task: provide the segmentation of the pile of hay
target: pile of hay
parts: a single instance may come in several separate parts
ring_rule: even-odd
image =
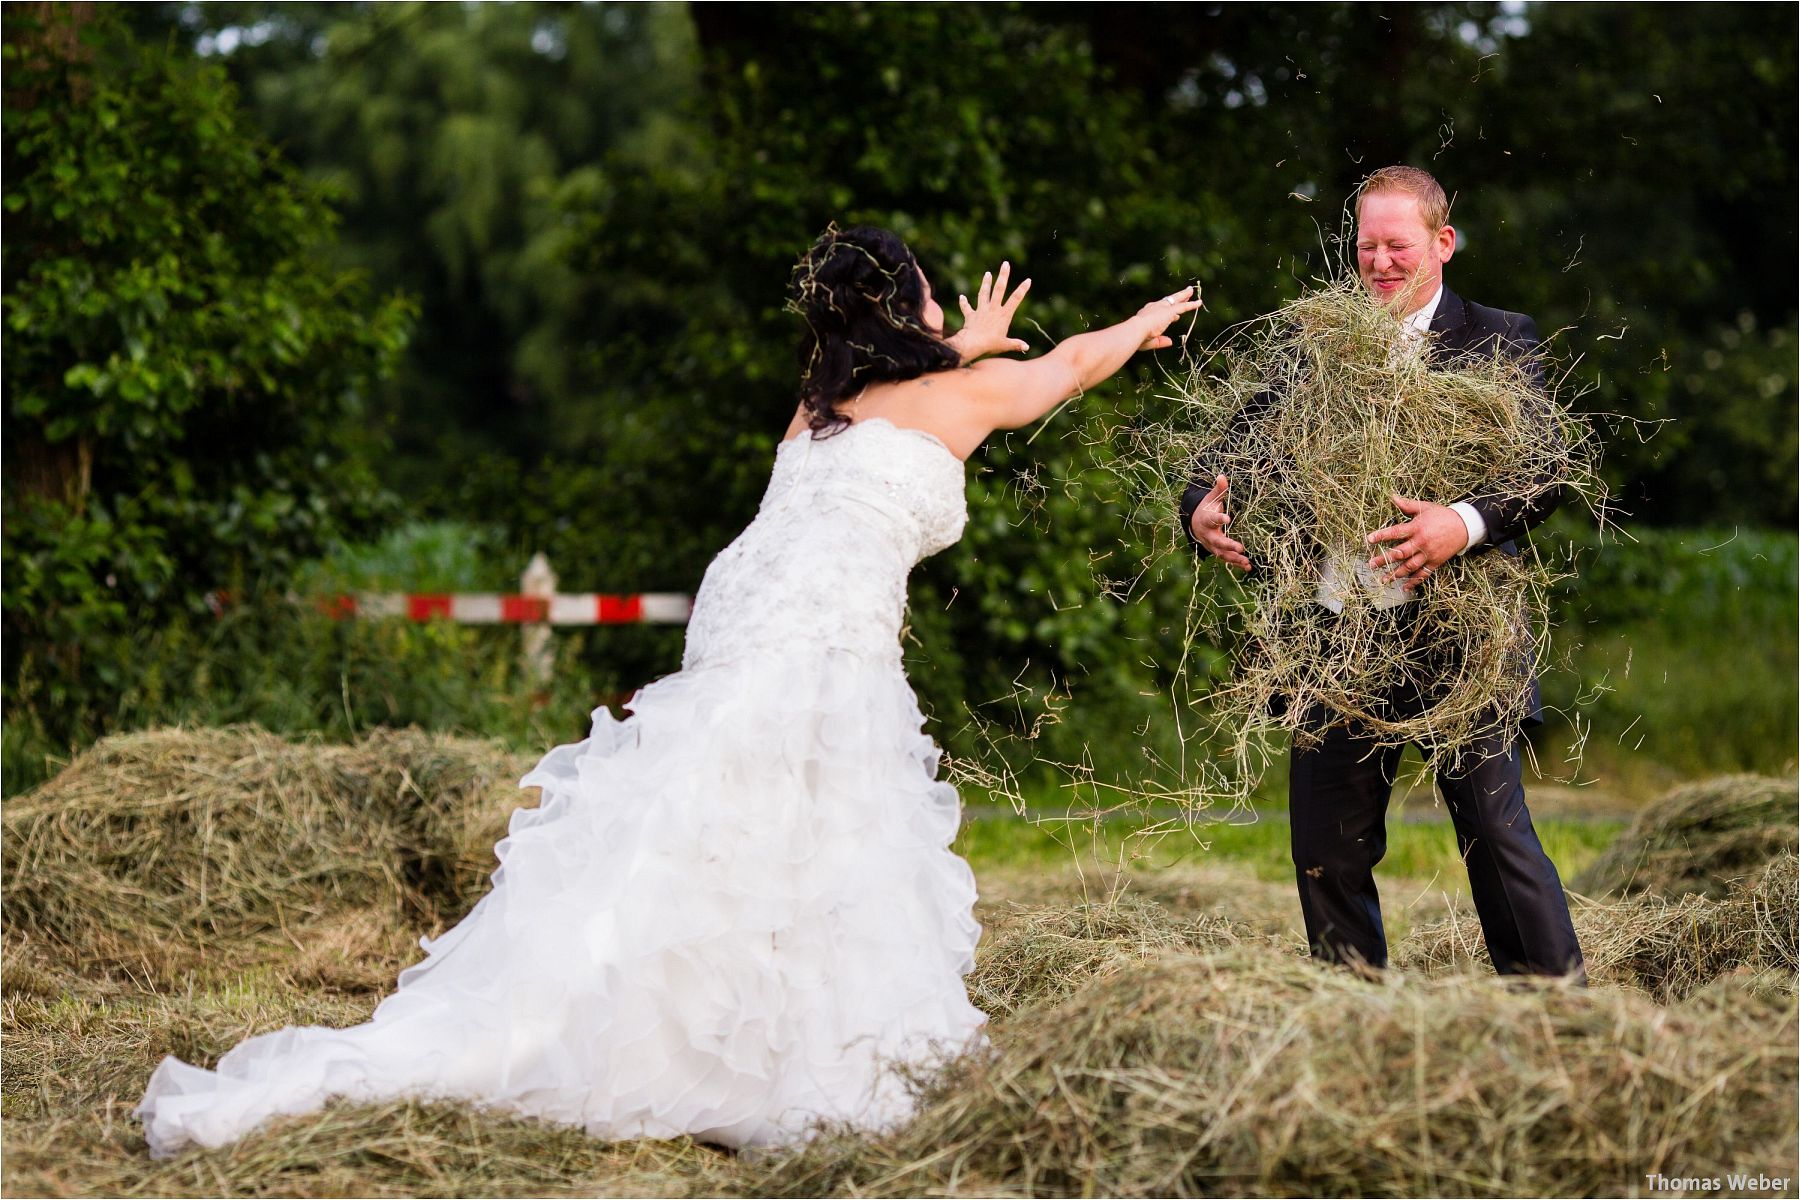
[[[119,1121],[108,1127],[76,1119],[8,1138],[7,1194],[19,1196],[332,1197],[408,1198],[641,1196],[646,1197],[726,1196],[736,1161],[720,1151],[688,1141],[601,1142],[574,1128],[521,1118],[512,1120],[451,1103],[334,1104],[316,1116],[286,1122],[221,1150],[157,1162],[147,1160],[134,1124]]]
[[[533,795],[515,786],[526,765],[493,743],[406,730],[380,731],[351,746],[293,742],[248,725],[206,730],[167,729],[105,738],[40,788],[7,804],[4,813],[5,918],[10,946],[57,951],[88,968],[109,962],[154,979],[224,951],[275,938],[322,943],[339,943],[340,958],[355,959],[363,946],[413,940],[428,927],[456,919],[482,893],[508,813]]]
[[[967,1061],[930,1093],[917,1120],[884,1139],[830,1139],[749,1179],[745,1194],[812,1195],[1610,1195],[1640,1188],[1646,1173],[1679,1164],[1683,1174],[1722,1175],[1728,1170],[1792,1176],[1795,1131],[1794,999],[1711,991],[1688,1005],[1668,1009],[1632,992],[1450,976],[1424,980],[1392,974],[1376,982],[1296,959],[1237,949],[1202,957],[1170,956],[1092,982],[1059,1005],[1028,1009],[1010,1023],[992,1056]]]
[[[702,1184],[708,1170],[730,1166],[725,1156],[685,1143],[604,1143],[568,1127],[483,1113],[461,1105],[408,1103],[369,1105],[333,1104],[320,1113],[276,1123],[225,1149],[155,1162],[146,1153],[141,1126],[127,1117],[160,1057],[171,1052],[189,1061],[209,1062],[247,1036],[289,1024],[352,1025],[367,1019],[375,999],[325,996],[257,983],[234,988],[140,996],[130,1003],[75,994],[52,1000],[12,997],[7,1004],[6,1051],[5,1193],[20,1196],[462,1196],[649,1195],[716,1194],[720,1189]]]
[[[1787,852],[1770,861],[1758,877],[1737,882],[1721,900],[1692,894],[1674,900],[1650,895],[1607,903],[1576,899],[1571,911],[1592,983],[1639,989],[1659,1000],[1680,1000],[1729,972],[1765,976],[1759,985],[1793,993],[1800,952],[1796,927],[1800,858]],[[1475,920],[1463,915],[1415,928],[1396,949],[1395,964],[1403,969],[1488,973],[1492,967]]]
[[[977,955],[976,969],[966,978],[971,1001],[994,1019],[1007,1018],[1026,1008],[1055,1003],[1092,980],[1130,969],[1152,958],[1173,953],[1198,953],[1248,944],[1274,946],[1275,940],[1233,920],[1209,915],[1185,920],[1174,917],[1159,905],[1135,898],[1108,903],[1085,903],[1072,906],[1017,906],[986,927]]]
[[[1166,549],[1181,491],[1191,481],[1229,477],[1229,533],[1245,545],[1256,570],[1240,584],[1220,578],[1196,600],[1193,631],[1235,649],[1235,676],[1209,695],[1210,715],[1233,742],[1231,756],[1198,784],[1201,794],[1245,796],[1260,778],[1278,734],[1314,737],[1304,723],[1314,710],[1373,731],[1387,744],[1423,743],[1429,771],[1451,763],[1493,724],[1515,735],[1528,709],[1529,676],[1546,654],[1552,569],[1541,557],[1484,553],[1452,560],[1405,603],[1383,607],[1378,587],[1353,575],[1375,552],[1365,535],[1406,519],[1391,501],[1395,495],[1446,503],[1479,494],[1528,500],[1556,488],[1601,504],[1593,433],[1543,388],[1538,367],[1496,351],[1460,358],[1451,369],[1432,370],[1394,318],[1350,280],[1316,289],[1265,318],[1240,327],[1176,386],[1174,418],[1140,433],[1123,459],[1140,471],[1140,510]],[[1341,615],[1318,602],[1326,575],[1340,578]],[[1391,696],[1409,697],[1406,709],[1390,705]]]
[[[1797,850],[1796,821],[1800,811],[1800,791],[1794,779],[1738,774],[1682,785],[1641,812],[1617,841],[1575,880],[1575,888],[1583,893],[1625,895],[1648,892],[1672,897],[1691,893],[1717,898],[1731,891],[1734,881],[1759,875],[1772,860]]]
[[[290,1024],[350,1025],[364,1019],[392,980],[355,975],[370,960],[391,966],[393,930],[411,944],[420,914],[451,920],[480,894],[524,764],[493,745],[413,732],[381,733],[351,747],[294,742],[244,728],[115,737],[6,810],[5,1187],[18,1194],[592,1195],[1611,1194],[1635,1189],[1648,1171],[1791,1173],[1796,1126],[1794,855],[1718,899],[1631,900],[1578,913],[1599,985],[1588,990],[1474,973],[1473,929],[1424,928],[1397,945],[1395,959],[1424,969],[1371,979],[1309,963],[1299,945],[1213,913],[1178,915],[1149,902],[995,909],[969,987],[992,1017],[992,1047],[928,1082],[917,1119],[881,1138],[830,1135],[794,1154],[737,1158],[688,1141],[602,1143],[565,1128],[438,1104],[343,1105],[275,1123],[223,1151],[153,1163],[128,1112],[163,1053],[205,1063],[250,1034]],[[104,974],[133,939],[236,965],[164,989],[135,966],[123,981]],[[281,965],[252,963],[239,952],[286,928],[300,945]]]

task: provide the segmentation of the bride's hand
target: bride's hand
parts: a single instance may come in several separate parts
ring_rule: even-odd
[[[1195,294],[1196,288],[1191,285],[1175,293],[1145,305],[1136,316],[1143,325],[1146,338],[1138,349],[1150,350],[1170,347],[1174,343],[1163,331],[1180,316],[1202,307],[1204,302]]]
[[[1025,341],[1009,336],[1009,327],[1014,314],[1030,288],[1031,280],[1026,278],[1008,297],[1006,293],[1010,276],[1010,263],[1003,262],[996,277],[991,271],[984,274],[975,304],[971,306],[967,296],[959,296],[959,302],[964,319],[963,327],[946,341],[957,350],[965,365],[989,354],[1026,351],[1029,347]]]

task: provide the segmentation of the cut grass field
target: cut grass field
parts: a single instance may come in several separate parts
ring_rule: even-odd
[[[331,748],[240,729],[149,734],[102,744],[45,788],[5,808],[3,1175],[6,1195],[1034,1195],[1177,1194],[1612,1195],[1642,1191],[1645,1172],[1795,1174],[1795,864],[1789,835],[1758,873],[1731,866],[1711,898],[1668,869],[1636,872],[1642,893],[1574,902],[1594,986],[1499,981],[1486,971],[1447,823],[1397,820],[1385,881],[1397,969],[1374,981],[1305,961],[1280,821],[1214,828],[1208,847],[1169,836],[1120,872],[1116,855],[1061,848],[1043,829],[1003,820],[970,821],[960,842],[977,870],[985,930],[969,992],[991,1017],[992,1047],[929,1084],[917,1120],[883,1137],[830,1136],[801,1153],[752,1161],[689,1141],[600,1143],[574,1131],[439,1102],[344,1106],[276,1123],[225,1149],[152,1162],[129,1111],[163,1053],[206,1064],[247,1035],[292,1023],[348,1024],[364,1019],[417,952],[415,937],[457,917],[486,887],[477,863],[507,813],[514,759],[496,745],[405,731]],[[1660,847],[1742,828],[1744,786],[1724,783],[1645,814],[1633,836]],[[1568,879],[1592,865],[1607,829],[1562,814],[1542,821]],[[184,910],[204,878],[213,920],[196,924]],[[310,837],[306,871],[293,870],[297,844]],[[368,845],[394,860],[370,871]]]
[[[1117,822],[1096,829],[1091,824],[1060,819],[1036,820],[1009,814],[966,822],[954,848],[979,868],[1019,866],[1076,867],[1083,859],[1097,865],[1133,865],[1143,870],[1210,865],[1242,867],[1264,881],[1293,881],[1293,867],[1289,852],[1289,829],[1283,813],[1266,811],[1238,819],[1200,822],[1148,837],[1128,831]],[[1377,869],[1378,877],[1395,883],[1453,877],[1463,869],[1450,821],[1440,820],[1396,820],[1389,823],[1387,853]],[[1580,871],[1626,827],[1626,819],[1614,817],[1550,817],[1533,820],[1550,857],[1566,872]]]

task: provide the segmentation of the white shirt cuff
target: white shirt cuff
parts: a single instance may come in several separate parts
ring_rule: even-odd
[[[1478,511],[1468,502],[1457,502],[1450,506],[1461,518],[1467,530],[1468,538],[1464,548],[1457,553],[1460,555],[1485,542],[1487,532],[1484,520]]]

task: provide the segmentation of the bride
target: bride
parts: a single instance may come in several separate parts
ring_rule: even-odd
[[[1008,294],[1008,266],[985,280],[959,334],[943,336],[943,313],[908,247],[886,230],[829,228],[794,270],[789,306],[807,321],[801,399],[756,518],[711,564],[696,597],[681,670],[640,690],[624,722],[597,708],[588,738],[550,750],[520,783],[542,789],[540,805],[513,813],[489,891],[461,922],[434,940],[363,1026],[287,1028],[246,1039],[208,1071],[165,1057],[137,1110],[153,1155],[227,1144],[273,1117],[315,1111],[330,1099],[444,1098],[575,1125],[602,1139],[692,1137],[738,1148],[798,1142],[822,1122],[885,1129],[911,1112],[901,1068],[927,1067],[974,1044],[985,1020],[962,986],[978,935],[973,874],[949,849],[961,816],[955,789],[935,780],[938,755],[901,667],[900,637],[909,569],[959,538],[966,518],[963,463],[993,431],[1026,425],[1115,372],[1137,351],[1170,345],[1164,328],[1200,303],[1185,289],[1028,362],[986,356],[1026,348],[1007,333],[1030,280]]]

